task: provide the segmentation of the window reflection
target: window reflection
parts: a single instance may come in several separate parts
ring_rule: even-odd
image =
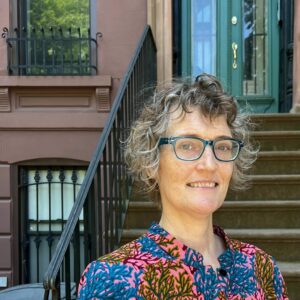
[[[191,38],[192,72],[192,76],[196,76],[201,73],[205,72],[216,75],[216,0],[191,0]]]

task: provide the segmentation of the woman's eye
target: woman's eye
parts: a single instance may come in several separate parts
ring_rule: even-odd
[[[220,144],[222,145],[217,145],[217,150],[220,151],[224,152],[231,151],[232,147],[230,145],[226,144]]]
[[[185,151],[192,150],[193,149],[193,145],[191,144],[185,143],[187,144],[181,144],[180,147],[182,150],[187,150]]]

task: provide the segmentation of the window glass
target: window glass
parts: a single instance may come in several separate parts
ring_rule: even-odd
[[[269,93],[268,82],[268,34],[267,30],[268,22],[268,0],[263,0],[259,1],[253,0],[244,0],[243,7],[243,38],[244,44],[243,63],[244,67],[243,76],[243,95],[266,95]]]
[[[192,47],[191,51],[192,59],[192,76],[196,76],[204,72],[215,75],[216,73],[216,0],[192,0],[191,5],[191,43]]]
[[[21,213],[21,217],[24,228],[22,228],[22,244],[27,246],[23,247],[22,256],[22,260],[25,265],[22,271],[25,277],[23,283],[30,283],[41,282],[56,247],[62,231],[67,221],[77,194],[85,176],[86,170],[82,168],[25,168],[21,170],[20,194],[21,196],[20,201],[22,209]],[[80,223],[79,227],[80,235],[80,253],[84,253],[83,234],[84,225],[83,222],[83,210],[80,216]],[[70,247],[71,262],[73,261],[74,251],[73,247]],[[84,268],[83,257],[79,263],[81,269]]]

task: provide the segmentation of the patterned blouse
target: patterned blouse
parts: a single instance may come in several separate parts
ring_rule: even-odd
[[[214,232],[225,240],[227,250],[219,257],[220,267],[216,272],[211,266],[203,265],[203,258],[200,253],[188,247],[172,236],[156,223],[154,222],[146,234],[115,251],[89,264],[83,274],[79,286],[78,299],[187,299],[230,299],[234,300],[243,299],[288,299],[286,289],[283,278],[273,258],[255,246],[238,241],[229,239],[221,228],[214,226]]]

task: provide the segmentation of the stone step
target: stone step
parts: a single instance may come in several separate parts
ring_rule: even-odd
[[[295,151],[300,150],[300,130],[296,131],[259,131],[251,133],[252,140],[260,146],[260,151]]]
[[[300,228],[294,229],[255,229],[225,229],[226,233],[232,238],[253,244],[262,249],[268,253],[273,256],[278,260],[286,262],[300,261]]]
[[[160,218],[161,211],[158,205],[152,201],[148,200],[144,201],[130,201],[128,207],[125,221],[123,229],[128,229],[141,228],[148,229],[151,224],[154,221],[158,222]]]
[[[298,174],[296,175],[252,175],[251,177],[252,187],[248,190],[240,192],[236,192],[230,191],[229,192],[226,198],[229,200],[292,200],[296,200],[300,199],[300,175]]]
[[[289,175],[281,174],[267,175],[250,175],[251,183],[251,187],[245,191],[229,191],[226,199],[229,200],[292,200],[296,200],[300,199],[300,174],[287,174]],[[148,195],[139,191],[138,187],[133,187],[131,196],[130,201],[149,201],[149,199],[153,199],[152,195]]]
[[[276,228],[287,228],[291,229],[300,228],[300,200],[271,200],[267,201],[263,200],[257,201],[251,200],[253,201],[225,201],[223,205],[214,215],[214,223],[224,228],[241,228],[245,229],[256,228],[256,229],[263,228],[275,229]]]
[[[225,229],[225,231],[231,239],[235,239],[253,244],[262,249],[279,260],[283,262],[294,262],[300,261],[300,229]],[[124,229],[122,235],[121,244],[125,244],[137,238],[146,232],[146,229]]]
[[[260,175],[267,174],[300,174],[300,151],[263,151],[258,154],[258,158],[250,173]]]
[[[295,300],[299,299],[300,291],[300,262],[284,262],[278,261],[277,263],[282,274],[284,278],[288,291],[288,295],[290,300]]]
[[[243,191],[229,191],[226,199],[229,200],[270,200],[296,200],[300,199],[300,174],[291,174],[287,175],[250,175],[251,182],[251,186],[249,190]],[[136,201],[149,201],[149,199],[153,199],[149,195],[143,194],[139,194],[137,190],[136,190],[132,197]]]
[[[300,114],[281,113],[279,114],[256,114],[251,116],[251,119],[257,126],[256,130],[300,130]]]
[[[253,228],[300,228],[300,200],[288,201],[273,200],[264,201],[226,201],[223,205],[214,215],[214,224],[217,224],[224,228],[242,228],[246,229]],[[125,229],[143,228],[147,229],[153,221],[159,221],[161,213],[161,211],[157,204],[150,201],[131,201],[129,205],[124,226]]]

